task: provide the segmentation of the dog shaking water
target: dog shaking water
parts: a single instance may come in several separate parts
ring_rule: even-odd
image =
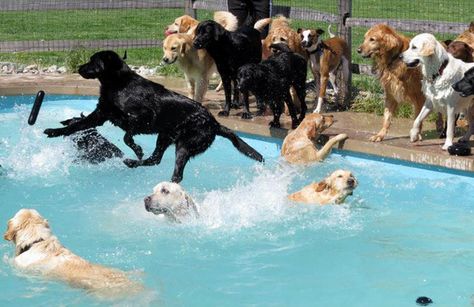
[[[175,167],[171,181],[180,182],[183,178],[184,169],[189,159],[207,150],[213,142],[217,134],[228,139],[240,152],[253,159],[262,162],[263,157],[228,128],[220,125],[208,110],[198,103],[184,96],[166,89],[162,85],[148,80],[133,72],[125,62],[113,51],[101,51],[93,55],[89,62],[79,67],[79,74],[86,79],[98,79],[100,83],[100,96],[96,109],[86,117],[63,128],[47,129],[43,132],[50,137],[69,135],[76,132],[102,125],[107,121],[125,130],[124,142],[137,154],[138,160],[127,159],[123,162],[129,167],[148,166],[159,164],[165,151],[170,145],[175,144],[176,148]],[[139,134],[158,134],[155,150],[149,158],[142,160],[143,154],[142,148],[134,142],[133,136]]]

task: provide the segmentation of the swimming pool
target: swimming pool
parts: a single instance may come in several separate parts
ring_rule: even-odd
[[[290,167],[279,159],[280,140],[245,137],[247,141],[266,157],[264,166],[242,155],[226,140],[218,137],[210,149],[187,164],[182,185],[200,206],[201,216],[199,220],[178,225],[169,223],[145,211],[142,198],[151,193],[153,185],[170,178],[174,164],[174,150],[168,149],[160,166],[129,169],[119,160],[111,160],[99,165],[75,163],[73,146],[64,138],[48,139],[42,133],[44,128],[59,127],[58,121],[94,109],[97,98],[47,95],[35,127],[26,124],[34,97],[0,97],[0,164],[3,168],[0,178],[0,224],[4,223],[21,208],[35,208],[50,221],[53,232],[65,246],[88,260],[129,271],[146,285],[148,291],[126,305],[206,306],[276,305],[287,306],[414,306],[417,296],[429,296],[438,306],[468,306],[474,291],[474,201],[474,178],[366,159],[341,152],[331,155],[324,163],[308,167]],[[100,305],[105,304],[63,284],[22,275],[10,265],[14,248],[9,242],[1,241],[0,246],[2,261],[0,268],[0,305]],[[360,184],[344,205],[319,207],[293,204],[286,200],[286,195],[313,181],[317,181],[339,168],[352,170]],[[123,131],[107,124],[98,130],[132,158],[132,152],[122,143]],[[148,155],[153,149],[156,136],[141,136],[136,138]]]

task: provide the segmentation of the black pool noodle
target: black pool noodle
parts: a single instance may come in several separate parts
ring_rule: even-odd
[[[432,303],[433,303],[432,299],[428,298],[430,297],[421,296],[423,297],[418,297],[416,301],[417,304],[422,306],[426,306]]]
[[[463,156],[467,156],[471,154],[471,149],[468,143],[462,143],[458,142],[448,147],[448,151],[450,155]]]
[[[41,90],[37,93],[29,118],[28,119],[28,124],[30,125],[34,125],[35,123],[42,104],[44,98],[45,92]]]

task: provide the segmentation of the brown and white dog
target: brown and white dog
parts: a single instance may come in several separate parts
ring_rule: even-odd
[[[165,29],[165,36],[178,33],[185,33],[190,35],[194,38],[195,33],[194,32],[196,28],[199,23],[199,21],[188,15],[184,15],[175,19],[174,23],[170,24]],[[231,13],[226,11],[216,11],[213,17],[216,22],[223,26],[226,30],[231,31],[236,31],[238,24],[237,18]]]
[[[447,51],[453,55],[453,57],[461,60],[467,63],[469,63],[474,62],[473,53],[474,55],[474,49],[470,47],[467,43],[460,41],[451,41],[447,47]]]
[[[329,154],[333,146],[337,143],[348,138],[346,134],[340,134],[328,140],[326,143],[319,151],[315,145],[317,136],[332,125],[334,121],[333,116],[326,115],[324,116],[317,113],[313,113],[307,115],[297,128],[289,133],[285,138],[282,145],[281,154],[285,160],[292,164],[302,164],[320,161],[324,160]]]
[[[290,200],[303,203],[324,205],[329,204],[341,204],[348,196],[353,194],[353,190],[357,187],[357,181],[350,171],[341,170],[337,170],[323,180],[317,183],[313,183],[294,193],[288,196]]]
[[[378,74],[378,78],[384,91],[385,98],[384,101],[384,117],[382,129],[375,135],[370,138],[370,141],[379,142],[384,139],[390,127],[392,118],[401,104],[407,102],[411,103],[414,107],[415,116],[418,115],[424,103],[425,99],[421,86],[422,74],[419,68],[412,69],[407,67],[399,57],[408,47],[410,39],[398,33],[390,27],[384,24],[378,24],[369,29],[365,34],[363,42],[356,51],[363,57],[373,59]]]
[[[76,255],[62,245],[52,233],[48,222],[35,209],[20,209],[8,223],[7,230],[4,235],[4,239],[15,243],[15,252],[14,265],[18,268],[31,274],[39,274],[49,278],[60,280],[66,282],[72,286],[85,289],[89,292],[103,298],[117,298],[139,293],[144,288],[139,284],[130,280],[124,272],[92,263]]]
[[[339,37],[334,37],[329,30],[330,38],[323,41],[321,37],[325,30],[319,29],[298,29],[301,39],[301,44],[309,56],[310,66],[316,82],[320,85],[317,103],[314,112],[321,113],[323,101],[325,97],[328,81],[330,82],[336,95],[340,92],[336,84],[336,79],[337,69],[341,66],[343,82],[346,86],[342,89],[345,100],[349,95],[348,87],[350,68],[349,58],[350,56],[350,49],[346,41]]]
[[[163,42],[163,49],[164,55],[162,61],[166,64],[171,64],[176,63],[184,73],[188,88],[188,97],[198,102],[202,102],[207,91],[211,74],[217,71],[214,61],[207,51],[203,49],[196,50],[193,46],[193,36],[189,34],[172,34],[167,36]]]

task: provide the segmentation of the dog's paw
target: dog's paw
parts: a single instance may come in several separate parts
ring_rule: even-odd
[[[449,147],[453,145],[452,142],[444,142],[446,143],[442,146],[442,150],[447,151]]]
[[[270,123],[269,121],[269,126],[273,128],[279,128],[281,127],[280,122],[271,121]]]
[[[241,116],[242,119],[251,119],[252,117],[251,113],[249,112],[243,112]]]
[[[44,134],[46,134],[48,138],[57,137],[63,135],[62,130],[60,129],[46,129],[45,131],[44,129]]]
[[[229,116],[229,111],[224,111],[226,110],[218,112],[218,116],[222,117],[226,117]]]
[[[370,141],[373,142],[380,142],[384,139],[384,135],[376,134],[378,135],[375,135],[369,138]]]
[[[421,141],[422,139],[422,137],[420,133],[420,129],[418,128],[412,128],[410,131],[410,141],[413,142]]]
[[[124,164],[128,166],[130,168],[135,168],[141,165],[141,161],[140,160],[126,159],[122,161],[124,162]]]

